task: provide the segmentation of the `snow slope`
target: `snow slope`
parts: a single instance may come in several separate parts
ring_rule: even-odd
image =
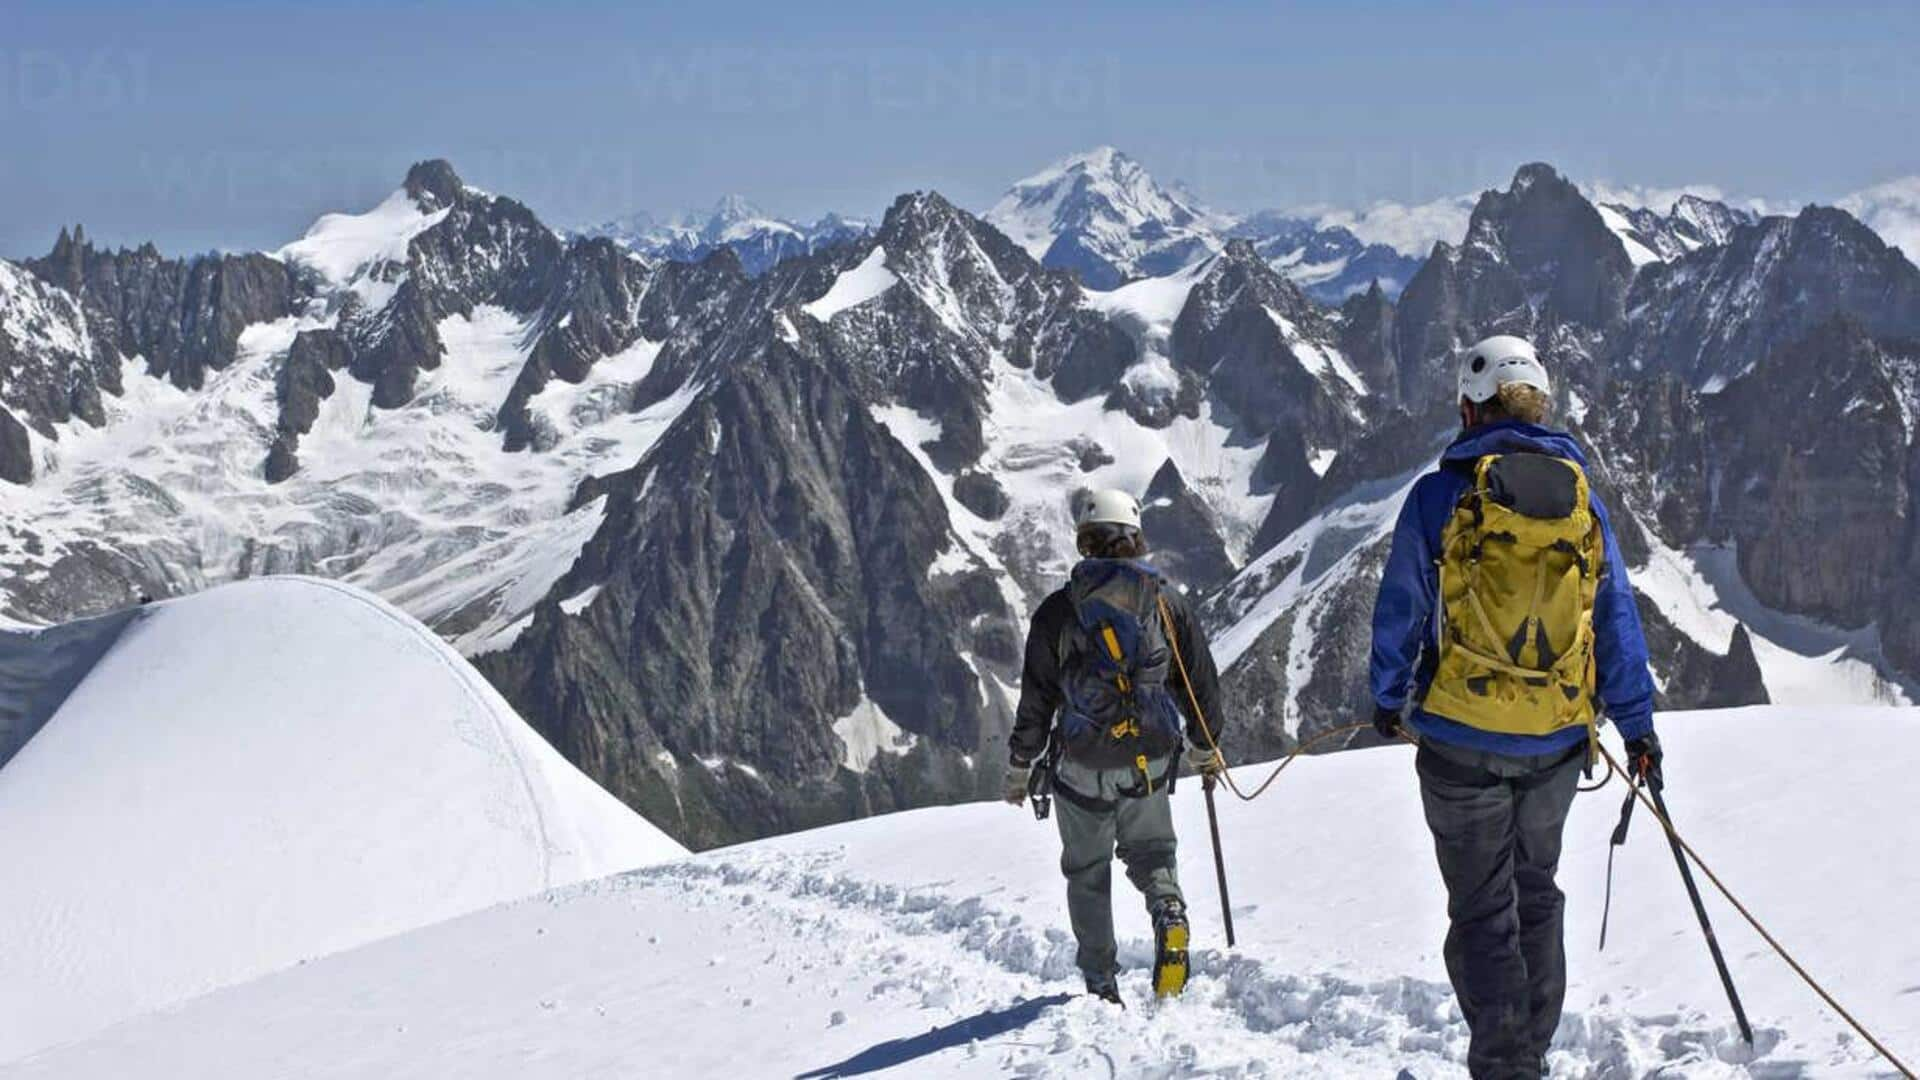
[[[260,578],[142,609],[39,732],[0,772],[0,860],[6,882],[0,903],[0,1062],[91,1033],[115,1021],[293,964],[554,887],[684,854],[684,850],[563,761],[451,647],[395,608],[348,585],[305,578]]]
[[[1196,979],[1179,1002],[1146,1003],[1147,921],[1125,884],[1117,886],[1127,1013],[1077,997],[1052,829],[1023,811],[991,803],[910,812],[708,853],[477,914],[278,974],[122,1025],[91,1040],[4,1069],[6,1078],[263,1075],[313,1077],[847,1076],[851,1075],[1089,1077],[1258,1076],[1463,1077],[1464,1034],[1438,958],[1445,916],[1408,750],[1395,746],[1307,760],[1257,804],[1220,803],[1240,947],[1223,952],[1199,790],[1188,784],[1175,794],[1185,880],[1196,919]],[[1908,1055],[1920,1055],[1920,941],[1908,929],[1908,907],[1920,884],[1911,825],[1884,813],[1884,799],[1920,764],[1920,711],[1759,709],[1663,716],[1675,819],[1714,866],[1860,1017]],[[1556,1077],[1856,1077],[1889,1075],[1717,898],[1711,908],[1758,1033],[1757,1054],[1740,1046],[1665,846],[1643,817],[1619,859],[1610,948],[1594,954],[1607,840],[1622,787],[1577,801],[1563,859],[1572,989],[1551,1062]],[[1810,749],[1803,733],[1817,721],[1822,737]]]

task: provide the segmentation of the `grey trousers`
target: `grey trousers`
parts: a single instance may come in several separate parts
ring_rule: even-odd
[[[1118,795],[1119,790],[1138,788],[1141,774],[1131,769],[1092,770],[1062,759],[1056,775],[1057,786],[1113,806],[1103,811],[1085,808],[1056,793],[1054,809],[1063,848],[1060,867],[1066,879],[1069,917],[1078,944],[1076,964],[1087,975],[1105,975],[1117,970],[1111,899],[1112,858],[1117,853],[1132,884],[1144,894],[1149,912],[1161,900],[1182,898],[1177,876],[1176,839],[1163,775],[1154,776],[1154,794],[1131,798]]]
[[[1445,963],[1470,1033],[1468,1064],[1474,1080],[1536,1079],[1560,1018],[1566,987],[1566,964],[1563,939],[1564,897],[1555,882],[1564,826],[1584,762],[1584,744],[1568,752],[1524,758],[1464,750],[1424,741],[1416,759],[1424,807],[1449,899],[1450,930],[1444,945]]]

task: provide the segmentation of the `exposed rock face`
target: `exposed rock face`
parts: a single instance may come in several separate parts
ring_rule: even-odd
[[[1846,313],[1874,338],[1920,337],[1920,270],[1844,211],[1811,206],[1795,218],[1775,217],[1735,228],[1727,244],[1703,248],[1673,262],[1651,266],[1636,280],[1628,304],[1638,313],[1622,339],[1619,363],[1631,369],[1670,370],[1697,388],[1718,389],[1750,368],[1762,357],[1803,337],[1836,314]]]
[[[1391,401],[1399,397],[1394,305],[1376,281],[1370,287],[1347,298],[1341,305],[1338,332],[1339,348],[1357,370],[1371,390]]]
[[[276,381],[276,397],[280,407],[280,414],[265,471],[268,483],[279,483],[297,471],[297,450],[299,437],[310,432],[318,414],[321,402],[332,395],[336,387],[332,373],[351,364],[351,349],[338,333],[330,329],[300,331],[295,337]]]
[[[1717,665],[1706,692],[1698,698],[1700,708],[1731,707],[1771,703],[1765,688],[1763,675],[1753,648],[1751,638],[1744,624],[1737,624],[1730,641],[1728,653]]]
[[[1639,598],[1639,612],[1655,669],[1663,674],[1663,683],[1656,697],[1656,707],[1663,710],[1734,707],[1769,703],[1769,696],[1745,626],[1737,623],[1724,656],[1685,635],[1670,622],[1659,608],[1643,594]]]
[[[1002,485],[991,473],[969,470],[956,477],[954,483],[954,498],[975,514],[987,520],[996,520],[1003,516],[1010,507],[1010,501]]]
[[[1488,334],[1505,332],[1532,337],[1560,322],[1572,322],[1602,331],[1619,323],[1634,268],[1621,243],[1578,189],[1547,165],[1522,166],[1507,192],[1484,192],[1475,208],[1462,246],[1439,244],[1401,297],[1397,321],[1402,399],[1416,405],[1453,394],[1452,351]]]
[[[1679,547],[1708,538],[1708,520],[1712,507],[1709,491],[1714,452],[1702,399],[1675,376],[1655,374],[1641,380],[1612,380],[1578,427],[1592,449],[1593,475],[1610,502],[1636,506],[1669,545]],[[1637,563],[1645,552],[1629,549],[1630,560]]]
[[[203,386],[207,372],[228,367],[235,358],[240,332],[249,325],[280,318],[292,312],[297,288],[286,266],[262,254],[206,256],[183,260],[164,259],[151,245],[109,253],[96,250],[77,228],[71,237],[64,231],[47,257],[25,264],[43,279],[81,300],[92,332],[116,365],[120,358],[145,357],[148,371],[188,390]]]
[[[27,430],[6,408],[0,406],[0,481],[21,485],[29,483],[33,477],[32,445]]]
[[[1852,319],[1836,319],[1815,328],[1807,338],[1767,355],[1752,372],[1709,400],[1718,443],[1716,488],[1740,494],[1719,504],[1714,524],[1738,543],[1741,573],[1757,596],[1774,608],[1808,614],[1839,627],[1860,627],[1884,613],[1895,619],[1912,607],[1904,587],[1914,568],[1909,547],[1914,511],[1909,465],[1915,369],[1881,347]]]
[[[55,426],[76,417],[95,424],[104,422],[100,391],[120,392],[120,372],[116,358],[107,355],[95,343],[83,305],[71,294],[39,279],[23,268],[0,260],[0,404],[5,406],[13,426],[6,438],[7,475],[22,484],[32,477],[33,465],[23,426],[32,426],[43,436],[55,438]],[[72,242],[63,230],[61,241],[71,247]]]
[[[1152,539],[1155,563],[1191,588],[1207,592],[1230,578],[1236,568],[1220,537],[1220,528],[1206,504],[1188,488],[1173,460],[1168,460],[1156,473],[1147,490],[1142,516],[1143,532]]]
[[[489,660],[489,670],[559,746],[656,821],[702,845],[927,801],[977,794],[991,784],[990,770],[976,774],[962,756],[991,753],[1007,731],[1004,709],[988,710],[967,654],[1006,676],[1013,627],[991,579],[928,573],[949,525],[940,498],[911,456],[868,417],[849,386],[791,345],[774,342],[730,370],[647,462],[603,484],[609,515],[558,592],[578,583],[601,583],[607,592],[579,617],[546,608],[509,655]],[[816,718],[854,716],[865,699],[914,737],[912,753],[879,756],[850,770],[843,740]],[[715,758],[738,764],[709,768],[698,763]]]
[[[1370,719],[1373,710],[1366,676],[1372,606],[1389,545],[1384,536],[1331,537],[1281,560],[1269,571],[1281,582],[1298,575],[1311,582],[1238,659],[1223,686],[1231,719],[1226,742],[1230,756],[1245,760],[1271,759],[1323,730]]]
[[[1236,241],[1192,291],[1173,328],[1172,355],[1175,364],[1205,374],[1215,395],[1234,404],[1241,422],[1252,432],[1267,433],[1285,425],[1338,446],[1352,420],[1347,410],[1355,394],[1319,360],[1319,342],[1331,343],[1336,335],[1321,309],[1259,259],[1249,245]]]

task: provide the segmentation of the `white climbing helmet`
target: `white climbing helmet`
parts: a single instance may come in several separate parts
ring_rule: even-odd
[[[1141,525],[1141,509],[1138,500],[1129,493],[1114,489],[1081,489],[1075,493],[1071,509],[1076,528],[1083,528],[1091,524],[1104,523],[1123,525],[1138,529]]]
[[[1532,345],[1524,339],[1509,335],[1494,335],[1477,342],[1461,354],[1458,372],[1458,384],[1460,397],[1477,404],[1487,402],[1495,396],[1501,386],[1512,383],[1531,385],[1544,393],[1551,393],[1549,378]]]

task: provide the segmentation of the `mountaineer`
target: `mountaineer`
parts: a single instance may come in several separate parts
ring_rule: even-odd
[[[1130,881],[1144,894],[1155,934],[1154,991],[1161,997],[1180,993],[1187,975],[1188,924],[1176,867],[1176,841],[1169,800],[1183,752],[1191,769],[1209,777],[1221,766],[1193,719],[1218,717],[1219,681],[1206,639],[1187,600],[1147,562],[1138,500],[1123,491],[1076,492],[1072,506],[1079,555],[1067,585],[1044,599],[1031,620],[1007,774],[1006,801],[1020,805],[1032,790],[1049,789],[1058,799],[1058,822],[1070,920],[1078,944],[1077,959],[1089,993],[1120,1005],[1111,898],[1111,866],[1116,850]]]
[[[1630,773],[1657,779],[1662,755],[1651,717],[1655,692],[1634,595],[1605,509],[1589,490],[1585,456],[1568,435],[1546,426],[1552,406],[1548,375],[1528,341],[1495,335],[1461,353],[1458,380],[1461,432],[1442,455],[1437,469],[1417,480],[1399,516],[1374,612],[1370,672],[1376,727],[1387,738],[1410,726],[1421,744],[1416,760],[1424,810],[1449,898],[1445,964],[1471,1034],[1468,1066],[1474,1078],[1540,1078],[1565,995],[1564,897],[1554,882],[1567,815],[1602,713],[1625,738]]]

